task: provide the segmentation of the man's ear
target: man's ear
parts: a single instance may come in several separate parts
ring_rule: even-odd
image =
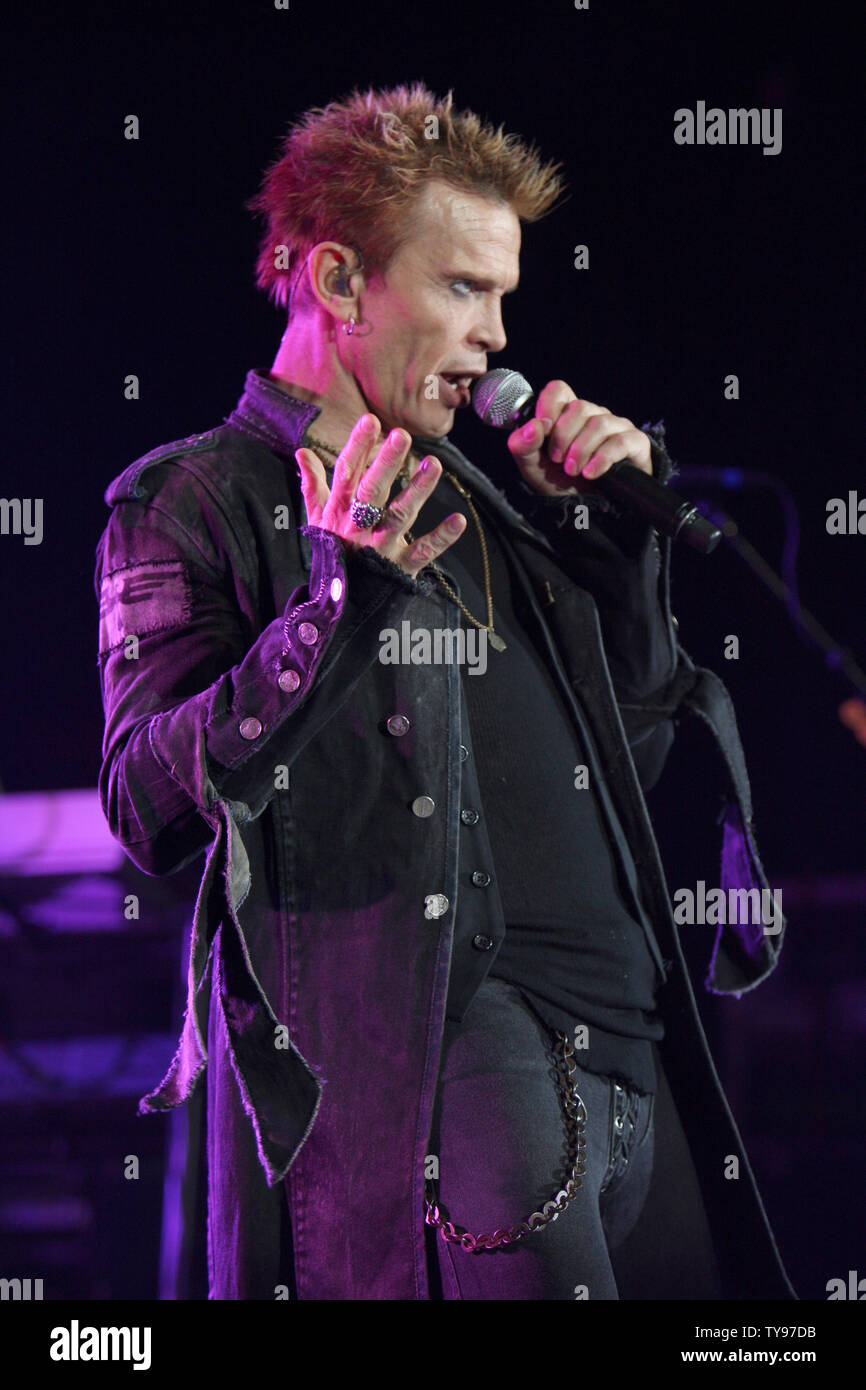
[[[360,270],[353,272],[351,263],[359,258],[352,249],[335,242],[323,242],[314,247],[308,258],[308,270],[312,292],[325,310],[342,319],[345,315],[347,307],[346,300],[356,302],[358,290],[363,287],[363,276]]]

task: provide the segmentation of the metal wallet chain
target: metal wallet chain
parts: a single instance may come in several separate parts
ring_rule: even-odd
[[[568,1137],[568,1151],[571,1173],[564,1187],[538,1211],[510,1228],[499,1228],[491,1234],[474,1235],[455,1226],[453,1222],[442,1219],[436,1197],[435,1183],[428,1179],[425,1184],[426,1224],[439,1229],[444,1240],[461,1245],[464,1250],[474,1252],[512,1245],[537,1229],[555,1221],[578,1193],[585,1171],[585,1130],[587,1115],[585,1106],[578,1092],[575,1077],[574,1050],[566,1034],[557,1030],[554,1050],[559,1083],[562,1090]]]

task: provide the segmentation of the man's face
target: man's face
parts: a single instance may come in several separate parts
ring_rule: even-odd
[[[506,343],[501,314],[501,297],[516,288],[519,272],[520,222],[511,208],[437,181],[426,184],[419,195],[411,235],[396,254],[383,278],[375,277],[363,293],[362,324],[351,338],[351,369],[370,407],[386,430],[400,425],[413,434],[436,437],[447,434],[453,426],[455,409],[469,404],[469,386],[450,386],[443,376],[479,377],[488,369],[487,354],[502,351]]]

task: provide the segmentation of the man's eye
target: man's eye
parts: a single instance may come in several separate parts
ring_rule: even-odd
[[[452,288],[457,293],[459,297],[467,297],[467,295],[471,290],[472,286],[471,282],[464,280],[459,280],[452,283]],[[466,286],[466,292],[463,291],[456,288],[458,286]]]

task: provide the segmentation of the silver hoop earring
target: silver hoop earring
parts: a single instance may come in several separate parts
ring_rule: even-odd
[[[343,322],[343,330],[345,334],[351,335],[354,331],[356,321],[355,320],[354,315],[350,315],[348,322]]]

